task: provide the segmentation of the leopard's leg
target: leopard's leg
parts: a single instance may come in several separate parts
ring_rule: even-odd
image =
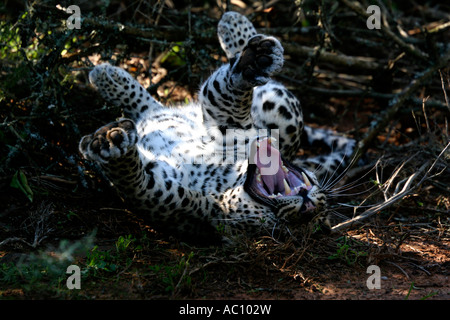
[[[251,106],[254,86],[266,84],[270,79],[270,75],[281,69],[283,62],[283,49],[279,41],[275,38],[263,35],[256,35],[250,39],[243,52],[230,61],[230,63],[223,66],[213,73],[203,85],[199,95],[199,101],[202,105],[204,120],[209,125],[213,125],[217,126],[222,130],[235,128],[244,129],[249,129],[253,127],[253,122],[251,116]]]
[[[144,187],[146,182],[146,177],[143,173],[143,165],[136,144],[138,140],[138,136],[135,123],[129,119],[119,119],[102,127],[92,134],[84,136],[80,141],[79,146],[79,150],[85,159],[97,162],[102,170],[118,190],[121,195],[134,203],[135,195],[135,191]]]
[[[253,125],[250,113],[250,108],[252,101],[252,89],[257,84],[264,84],[269,79],[255,79],[257,75],[254,71],[259,69],[266,74],[274,72],[281,67],[283,62],[282,57],[283,50],[280,44],[273,38],[274,50],[265,49],[263,44],[252,40],[252,46],[248,46],[249,40],[257,35],[256,29],[246,17],[236,12],[225,12],[218,24],[217,35],[222,48],[230,61],[230,64],[224,66],[218,70],[203,85],[199,99],[203,107],[205,121],[217,124],[223,133],[226,128],[237,128],[250,129]],[[244,75],[243,79],[239,79],[239,73]],[[263,64],[258,65],[256,58]],[[270,41],[264,44],[270,47]],[[261,39],[260,35],[255,40]]]
[[[287,158],[295,161],[297,165],[304,165],[315,171],[320,175],[329,175],[339,171],[347,166],[356,143],[353,139],[336,135],[329,131],[304,127],[301,107],[299,102],[295,96],[281,84],[270,81],[266,84],[255,88],[252,103],[251,112],[256,128],[279,129],[281,153]],[[218,25],[218,37],[222,48],[230,60],[237,59],[248,43],[250,38],[256,34],[256,30],[250,21],[244,16],[236,12],[226,12],[222,17]],[[294,159],[295,155],[299,150],[300,146],[306,147],[320,143],[328,147],[328,154],[304,160]]]
[[[281,151],[284,157],[301,167],[305,167],[314,172],[319,176],[325,176],[330,177],[341,172],[347,167],[351,160],[350,158],[356,146],[356,140],[335,133],[330,130],[313,128],[309,126],[304,125],[302,112],[299,100],[287,89],[281,84],[270,81],[266,85],[255,88],[252,106],[252,115],[256,128],[278,129]],[[301,148],[313,148],[320,147],[325,154],[307,159],[299,159],[295,156]]]
[[[218,24],[217,32],[218,38],[222,48],[229,59],[235,58],[239,54],[241,53],[247,44],[249,39],[257,34],[257,32],[252,23],[244,16],[236,12],[225,12]]]
[[[154,223],[157,228],[182,236],[188,236],[200,238],[204,237],[210,240],[221,240],[215,231],[220,221],[227,221],[222,210],[217,203],[216,199],[209,195],[205,195],[200,192],[180,183],[180,175],[184,173],[175,169],[165,161],[153,159],[147,156],[143,156],[136,126],[131,119],[121,119],[102,127],[92,134],[84,136],[79,143],[79,150],[86,159],[97,162],[118,191],[131,205],[133,209],[142,214],[142,217],[150,223]],[[213,212],[216,219],[207,219],[208,212]]]
[[[90,81],[97,89],[103,98],[108,102],[116,106],[123,108],[123,116],[136,121],[146,112],[161,108],[163,106],[153,98],[138,81],[133,78],[128,72],[120,68],[105,63],[97,66],[90,72],[89,77]]]
[[[288,159],[293,157],[300,147],[300,137],[303,127],[303,119],[300,104],[297,98],[281,84],[270,81],[266,84],[255,88],[252,99],[251,114],[255,127],[259,129],[279,129],[279,143],[282,155]],[[236,59],[245,48],[251,37],[257,34],[256,30],[250,21],[244,16],[236,12],[226,12],[222,17],[218,25],[218,37],[222,48],[230,60]],[[278,136],[272,131],[272,136]]]

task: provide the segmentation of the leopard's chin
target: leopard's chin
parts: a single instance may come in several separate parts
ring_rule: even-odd
[[[283,158],[277,148],[273,146],[270,138],[264,138],[254,143],[256,147],[251,154],[250,160],[255,160],[249,162],[246,180],[244,186],[244,190],[254,199],[258,202],[272,208],[277,209],[281,206],[286,205],[290,198],[295,199],[293,202],[302,203],[299,212],[308,212],[316,209],[314,202],[309,198],[309,194],[312,189],[316,189],[313,181],[306,171],[293,165]],[[304,200],[299,202],[298,200]]]

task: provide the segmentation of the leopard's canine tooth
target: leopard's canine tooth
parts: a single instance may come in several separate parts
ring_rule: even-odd
[[[304,172],[301,173],[306,186],[309,187],[313,186],[311,184],[311,183],[308,178]]]

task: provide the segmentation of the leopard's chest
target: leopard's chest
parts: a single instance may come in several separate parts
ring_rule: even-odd
[[[201,191],[206,194],[220,194],[224,191],[243,184],[245,179],[245,169],[247,165],[247,149],[243,146],[242,155],[235,149],[236,145],[231,145],[231,150],[227,151],[226,138],[217,127],[208,126],[203,122],[201,106],[195,105],[185,106],[178,108],[167,108],[159,112],[143,114],[140,119],[136,122],[139,139],[137,145],[144,167],[148,162],[158,162],[161,169],[160,175],[177,176],[177,183],[193,190]]]
[[[199,151],[203,149],[203,142],[204,138],[208,133],[203,121],[200,106],[195,105],[185,106],[180,108],[170,107],[165,108],[156,112],[145,112],[136,122],[139,139],[138,146],[144,157],[147,157],[152,160],[159,160],[168,161],[174,164],[192,163],[194,160],[189,158],[195,155],[195,150]]]

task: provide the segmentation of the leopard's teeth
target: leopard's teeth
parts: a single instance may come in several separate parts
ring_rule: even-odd
[[[311,187],[312,186],[311,183],[308,178],[304,172],[302,172],[302,176],[305,184],[307,187]]]
[[[267,197],[271,198],[275,198],[282,197],[284,196],[280,193],[275,194],[277,195],[273,194],[272,194]]]
[[[289,171],[288,168],[283,165],[282,164],[282,169],[286,174],[290,172]]]
[[[286,179],[283,179],[284,189],[285,187],[285,193],[286,195],[290,195],[292,191],[287,182]]]

